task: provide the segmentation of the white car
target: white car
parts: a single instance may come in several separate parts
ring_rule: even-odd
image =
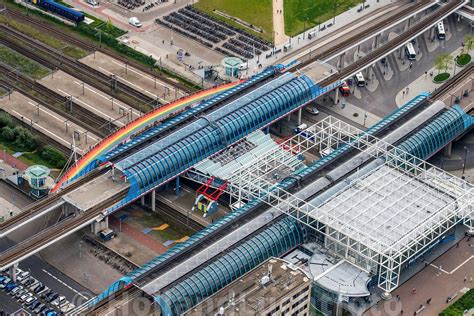
[[[67,299],[63,296],[59,296],[58,298],[54,300],[51,304],[56,307],[61,306],[66,300]]]
[[[313,115],[318,115],[320,112],[314,107],[306,107],[306,111]]]
[[[24,302],[29,298],[34,296],[32,294],[27,292],[27,293],[24,294],[20,296],[19,300],[22,302]]]
[[[129,20],[129,24],[138,28],[140,28],[142,25],[140,21],[137,17],[131,17]]]
[[[29,297],[24,301],[25,305],[29,306],[29,305],[33,303],[36,299],[35,297],[31,295],[30,297]]]

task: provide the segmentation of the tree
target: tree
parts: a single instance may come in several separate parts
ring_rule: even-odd
[[[14,128],[15,138],[14,144],[20,148],[24,149],[25,150],[34,150],[36,146],[36,138],[26,129],[20,126],[18,126]]]
[[[437,56],[435,60],[435,67],[438,71],[438,75],[443,69],[445,73],[446,72],[450,69],[453,62],[453,57],[448,53],[442,53]]]
[[[469,52],[472,48],[474,45],[474,35],[472,34],[466,34],[464,38],[464,43],[466,51],[466,53],[470,53]]]
[[[8,126],[8,127],[12,127],[13,126],[13,122],[12,118],[9,113],[4,112],[0,112],[0,128]]]
[[[10,142],[14,141],[15,139],[15,133],[13,129],[8,126],[6,126],[1,129],[1,136],[5,141]]]

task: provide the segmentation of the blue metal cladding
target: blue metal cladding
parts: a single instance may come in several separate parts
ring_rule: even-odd
[[[137,192],[130,191],[133,196],[154,188],[187,169],[203,159],[223,149],[228,145],[238,140],[275,119],[298,107],[314,98],[317,92],[314,84],[309,78],[300,77],[292,80],[260,98],[213,122],[209,122],[201,130],[182,139],[127,169],[123,171],[133,187],[141,189]]]
[[[166,316],[179,315],[243,275],[261,263],[271,257],[279,257],[291,249],[304,242],[304,229],[296,220],[289,218],[283,218],[253,237],[244,242],[229,252],[183,280],[166,290],[160,295],[156,296],[155,300],[161,307],[162,315]]]
[[[154,258],[126,276],[127,280],[138,280],[144,275],[155,268],[171,260],[174,256],[198,243],[205,238],[247,213],[259,206],[262,202],[257,199],[254,199],[235,211],[224,216],[202,230],[192,235],[187,241],[177,244],[167,251]],[[368,129],[366,133],[370,135],[375,135],[389,125],[404,116],[424,102],[429,97],[429,93],[421,93],[401,107],[396,110]],[[306,168],[299,170],[296,174],[302,176],[307,176],[325,165],[330,163],[339,156],[350,150],[350,145],[343,145],[328,155],[314,162]],[[296,179],[289,177],[280,182],[278,186],[285,189],[290,187],[296,183]],[[114,293],[114,287],[112,285],[100,296],[105,298]],[[240,269],[243,264],[239,258],[231,258],[228,260],[234,260],[238,264]],[[161,307],[165,306],[160,303],[161,297],[156,297],[155,300]],[[470,125],[474,124],[474,120],[472,117]],[[100,301],[101,300],[94,300],[94,304]],[[138,184],[134,190],[139,190]]]
[[[453,107],[443,113],[431,122],[398,146],[399,149],[403,150],[420,159],[425,160],[431,156],[451,141],[462,133],[473,124],[472,117],[465,113],[462,108],[455,104]]]

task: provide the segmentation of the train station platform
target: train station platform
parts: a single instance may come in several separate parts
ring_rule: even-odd
[[[100,176],[81,186],[77,189],[67,194],[62,197],[64,201],[74,206],[81,211],[85,211],[90,209],[95,206],[99,205],[103,202],[118,194],[129,187],[129,184],[122,179],[118,175],[112,176],[109,172]]]

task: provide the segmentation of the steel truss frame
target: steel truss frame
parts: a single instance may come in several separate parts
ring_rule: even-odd
[[[447,173],[442,170],[383,141],[333,117],[328,117],[279,145],[290,150],[298,148],[302,154],[314,148],[319,150],[330,147],[349,146],[366,153],[375,159],[383,159],[383,163],[369,174],[383,168],[389,170],[390,179],[387,175],[387,182],[376,192],[388,194],[399,188],[390,188],[398,179],[410,177],[408,182],[431,192],[452,202],[447,205],[432,203],[423,207],[435,207],[436,211],[420,219],[420,212],[416,212],[398,223],[397,227],[410,220],[416,220],[422,223],[391,244],[385,244],[379,240],[374,240],[353,223],[343,222],[348,209],[341,220],[340,214],[333,212],[339,203],[323,212],[317,205],[313,205],[282,188],[279,182],[269,181],[272,171],[289,164],[287,160],[281,160],[277,149],[269,152],[251,165],[244,166],[233,172],[227,192],[241,199],[258,199],[303,223],[326,237],[326,246],[340,256],[350,259],[361,268],[378,274],[378,286],[387,293],[398,287],[401,267],[416,255],[428,247],[454,226],[461,222],[472,230],[474,221],[474,188],[464,181]],[[422,197],[416,196],[416,189],[402,197],[410,201],[405,208],[418,201]],[[351,185],[369,186],[372,182],[365,182],[367,174],[352,181]],[[371,202],[370,196],[363,200],[361,196],[350,195],[347,199],[354,199],[354,204]],[[335,193],[327,201],[339,194]]]

